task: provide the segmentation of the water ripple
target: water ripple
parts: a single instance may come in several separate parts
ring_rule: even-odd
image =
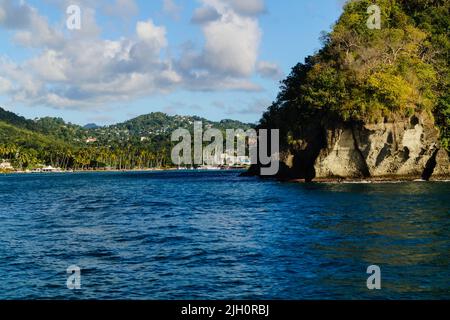
[[[240,178],[236,172],[147,172],[143,173],[108,173],[0,176],[0,276],[3,282],[0,298],[7,299],[338,299],[425,299],[450,298],[450,198],[450,183],[352,184],[286,184],[249,178]],[[366,267],[377,263],[382,269],[384,290],[373,292],[366,289]],[[82,291],[71,291],[66,288],[66,267],[76,264],[82,268]]]

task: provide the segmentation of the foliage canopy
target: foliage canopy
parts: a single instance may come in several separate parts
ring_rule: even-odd
[[[376,4],[381,8],[382,29],[368,29],[366,22],[368,18],[367,8],[375,2],[369,0],[347,1],[344,11],[331,32],[322,37],[323,48],[314,55],[306,58],[304,63],[297,64],[289,75],[281,84],[280,92],[276,100],[262,117],[261,127],[280,128],[288,135],[304,123],[314,119],[335,118],[345,121],[377,122],[398,116],[408,116],[414,113],[423,111],[433,113],[442,135],[442,144],[448,150],[450,146],[450,107],[449,86],[450,20],[449,16],[450,2],[445,0],[377,0]]]

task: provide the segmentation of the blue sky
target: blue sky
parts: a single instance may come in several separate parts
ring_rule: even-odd
[[[229,118],[250,122],[258,121],[262,113],[276,97],[280,81],[295,64],[320,48],[319,36],[322,31],[328,31],[340,15],[342,8],[342,0],[97,0],[30,0],[26,1],[0,0],[0,105],[25,117],[57,116],[74,123],[83,124],[90,123],[109,124],[126,120],[138,115],[160,110],[169,114],[198,115],[213,120]],[[66,25],[68,5],[77,4],[81,11],[81,30],[69,30]]]

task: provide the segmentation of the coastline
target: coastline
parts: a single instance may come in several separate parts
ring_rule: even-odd
[[[450,182],[450,177],[435,177],[431,179],[427,180],[422,179],[419,177],[412,177],[403,176],[399,177],[383,177],[361,178],[325,178],[315,179],[310,182],[305,179],[294,179],[282,180],[290,183],[310,183],[333,184],[385,184],[406,183],[410,183],[414,182],[416,183],[439,182]]]
[[[355,178],[319,178],[312,181],[306,181],[306,179],[276,179],[279,181],[285,183],[314,184],[386,184],[409,183],[443,182],[450,182],[450,177],[435,177],[429,180],[424,180],[419,177],[398,176],[391,176],[387,177]],[[72,170],[48,172],[36,172],[14,171],[7,172],[3,171],[0,171],[0,176],[5,175],[31,175],[42,174],[46,175],[80,173],[128,173],[151,172],[164,172],[177,171],[184,172],[182,171],[193,172],[207,172],[213,170],[202,169],[188,170],[184,170],[176,168],[143,168],[141,169],[112,169],[104,170],[100,169],[84,170]],[[241,170],[223,170],[218,169],[217,171],[233,171],[237,172]]]
[[[170,171],[179,170],[176,168],[143,168],[141,169],[121,169],[123,170],[116,169],[112,169],[104,170],[100,169],[84,170],[60,170],[49,172],[24,171],[0,171],[0,175],[5,174],[59,174],[64,173],[62,174],[75,173],[85,173],[118,172],[141,172],[164,171]]]
[[[22,171],[0,171],[0,175],[22,175],[26,174],[30,175],[41,174],[59,174],[82,173],[121,173],[121,172],[125,173],[130,172],[130,173],[135,172],[160,172],[177,171],[184,172],[182,171],[193,172],[221,171],[232,171],[236,172],[244,170],[242,169],[213,169],[215,170],[209,169],[189,169],[167,168],[140,168],[138,169],[110,169],[106,170],[102,169],[82,170],[59,170],[50,172]]]

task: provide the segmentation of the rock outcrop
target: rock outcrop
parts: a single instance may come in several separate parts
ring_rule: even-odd
[[[436,164],[433,172],[431,178],[432,180],[437,179],[449,179],[450,175],[450,162],[449,155],[445,150],[441,149],[437,151],[435,161]]]
[[[409,118],[402,118],[375,124],[332,122],[311,125],[302,131],[299,138],[289,143],[289,147],[282,151],[280,156],[282,163],[279,178],[286,179],[305,179],[306,181],[326,179],[370,179],[385,180],[406,179],[410,180],[419,179],[448,179],[450,175],[450,164],[448,152],[439,146],[439,132],[436,127],[432,116],[424,113],[415,115]]]

